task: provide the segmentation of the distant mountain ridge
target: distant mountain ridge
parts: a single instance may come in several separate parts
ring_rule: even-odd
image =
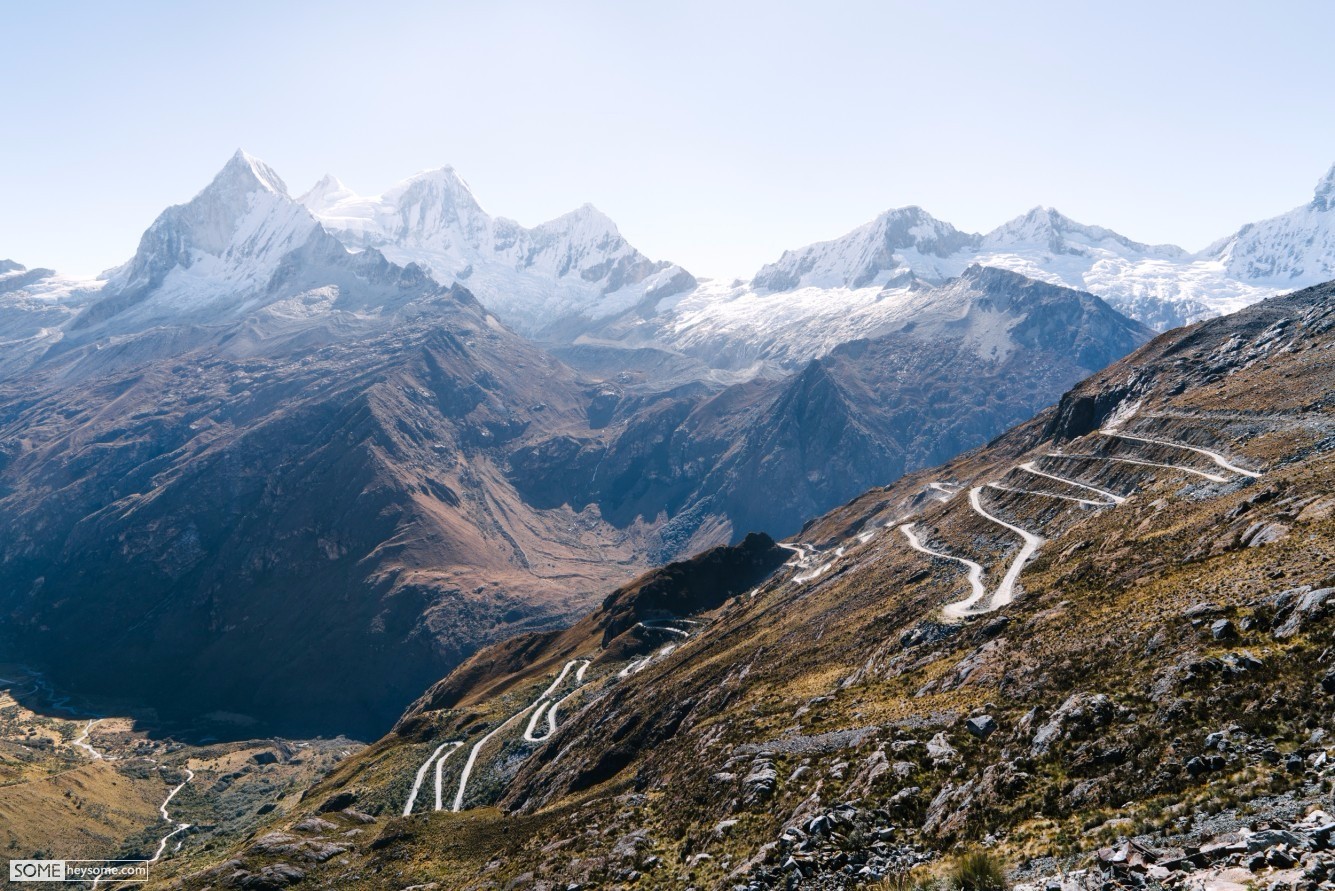
[[[762,298],[779,293],[820,291],[826,304],[855,307],[866,299],[845,292],[897,290],[918,281],[937,286],[974,264],[1009,269],[1033,278],[1095,293],[1131,317],[1162,330],[1234,310],[1280,291],[1321,282],[1335,274],[1335,166],[1318,184],[1312,201],[1285,214],[1247,226],[1195,254],[1173,245],[1145,245],[1106,228],[1079,223],[1051,208],[1037,207],[984,234],[965,232],[917,207],[894,208],[843,236],[788,251],[743,283],[699,283],[678,265],[650,261],[624,241],[610,220],[589,206],[532,229],[485,213],[459,176],[449,167],[415,176],[373,199],[357,196],[328,176],[301,200],[343,241],[353,247],[375,246],[399,262],[419,262],[441,277],[466,281],[502,318],[522,331],[557,341],[624,341],[629,327],[634,343],[682,348],[677,329],[712,321],[728,326],[733,345],[743,352],[755,351],[751,328],[760,329],[773,306]],[[820,326],[817,312],[803,318]],[[750,303],[750,313],[732,303]],[[539,280],[546,293],[533,292]]]
[[[656,557],[668,560],[757,529],[786,534],[825,506],[840,503],[867,489],[982,444],[1009,426],[1037,414],[1072,383],[1120,358],[1154,336],[1150,329],[1121,315],[1097,297],[1002,270],[975,266],[941,287],[918,289],[893,328],[871,338],[848,340],[784,378],[735,384],[710,397],[668,395],[644,411],[628,393],[624,409],[612,408],[612,417],[626,425],[620,433],[576,438],[566,431],[513,452],[511,481],[535,503],[598,504],[602,516],[620,522],[667,507],[669,516]]]
[[[749,283],[754,291],[790,291],[803,288],[850,289],[892,286],[910,276],[934,282],[957,275],[965,266],[975,264],[1011,269],[1027,276],[1096,293],[1136,319],[1163,328],[1230,311],[1282,289],[1318,283],[1335,276],[1335,215],[1331,215],[1335,183],[1334,166],[1317,184],[1312,202],[1276,217],[1252,224],[1194,254],[1173,245],[1143,245],[1108,229],[1079,223],[1051,208],[1037,207],[983,235],[963,232],[914,206],[891,211],[841,237],[784,253],[780,260],[763,268]]]
[[[599,319],[644,301],[693,288],[696,280],[677,265],[649,260],[622,237],[613,221],[589,204],[533,228],[486,214],[463,179],[449,166],[412,176],[376,197],[360,197],[328,175],[299,200],[350,248],[376,248],[398,263],[420,263],[443,281],[459,280],[484,295],[486,304],[523,333],[532,334],[570,314]]]
[[[648,258],[625,239],[611,220],[589,204],[533,228],[485,211],[463,179],[450,167],[423,172],[373,197],[360,196],[329,175],[295,200],[277,172],[240,150],[199,196],[164,213],[145,234],[135,258],[96,281],[48,275],[20,283],[10,272],[0,293],[0,331],[13,346],[0,368],[20,368],[60,340],[124,335],[162,324],[209,325],[260,312],[259,328],[373,326],[405,311],[389,283],[374,299],[350,304],[347,287],[322,291],[282,276],[285,257],[299,250],[331,267],[318,277],[365,281],[384,271],[381,260],[424,271],[442,285],[462,283],[507,326],[551,344],[666,350],[733,374],[786,374],[848,340],[883,334],[916,292],[941,285],[974,265],[993,267],[1099,295],[1125,314],[1160,330],[1240,308],[1270,295],[1335,277],[1335,166],[1318,183],[1311,201],[1287,213],[1245,226],[1194,255],[1174,245],[1144,245],[1105,228],[1079,223],[1050,208],[1035,208],[985,234],[964,232],[916,207],[892,209],[841,237],[785,252],[745,282],[699,281],[680,265]],[[237,240],[220,242],[224,229]]]

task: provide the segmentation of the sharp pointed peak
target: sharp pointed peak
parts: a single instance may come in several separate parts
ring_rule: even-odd
[[[1087,230],[1091,232],[1100,231],[1095,227],[1084,226],[1052,207],[1044,205],[1038,205],[998,226],[989,234],[993,236],[1013,236],[1025,233],[1031,234],[1040,232],[1052,234]]]
[[[901,218],[908,218],[934,220],[936,219],[933,215],[920,206],[911,204],[899,207],[891,208],[884,211],[878,216],[877,220],[885,220]]]
[[[330,173],[325,173],[317,182],[313,188],[318,188],[342,190],[347,188],[342,181]]]
[[[429,181],[456,184],[471,192],[470,188],[454,166],[449,164],[423,170],[408,178],[407,182]]]
[[[243,149],[238,148],[212,181],[209,188],[224,186],[235,186],[247,191],[253,191],[258,188],[273,192],[280,195],[289,196],[286,185],[278,174],[264,162],[248,153]]]
[[[1036,221],[1056,224],[1064,222],[1075,222],[1055,208],[1047,205],[1037,205],[1015,219],[1030,221]]]

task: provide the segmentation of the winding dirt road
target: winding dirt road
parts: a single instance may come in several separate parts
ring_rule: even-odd
[[[982,517],[1019,535],[1023,541],[1023,546],[1016,555],[1002,580],[993,593],[989,602],[988,611],[994,610],[1012,602],[1014,594],[1014,585],[1025,565],[1034,555],[1046,539],[988,513],[981,505],[981,486],[970,489],[969,496],[970,504],[974,511]]]
[[[1221,454],[1199,447],[1168,441],[1138,436],[1121,432],[1113,427],[1099,431],[1100,435],[1187,450],[1204,456],[1208,458],[1220,467],[1233,473],[1252,478],[1258,478],[1263,474],[1237,466],[1232,463]]]
[[[532,703],[503,722],[484,736],[472,747],[460,777],[458,789],[451,808],[454,813],[462,810],[467,784],[475,767],[479,754],[484,746],[514,723],[538,708],[538,713],[530,722],[529,728],[525,732],[525,740],[535,742],[542,741],[548,737],[532,738],[529,734],[536,729],[537,719],[541,714],[542,710],[549,707],[551,697],[564,681],[574,666],[579,665],[575,678],[582,686],[584,674],[590,664],[590,660],[573,659],[567,662],[557,677],[547,689]],[[555,731],[555,718],[549,718],[549,726]]]
[[[1099,455],[1077,454],[1061,452],[1051,452],[1046,457],[1065,459],[1100,461],[1175,470],[1189,474],[1199,476],[1214,482],[1222,483],[1228,481],[1228,477],[1184,466],[1123,457]]]
[[[981,605],[987,596],[982,579],[983,568],[976,562],[926,548],[916,534],[910,522],[899,526],[912,548],[928,555],[958,562],[967,567],[971,593],[967,599],[943,607],[947,616],[958,618],[990,612],[1013,602],[1015,585],[1024,567],[1046,541],[1043,537],[998,517],[986,510],[981,503],[981,494],[984,488],[1021,495],[1058,499],[1089,506],[1108,507],[1124,504],[1128,498],[1106,489],[1040,469],[1034,459],[1017,465],[1013,469],[1061,483],[1100,496],[1098,500],[1063,494],[1008,486],[996,481],[969,489],[969,506],[979,516],[1020,536],[1023,544],[985,605]],[[1252,478],[1259,478],[1261,473],[1238,466],[1222,455],[1211,450],[1179,443],[1124,433],[1114,427],[1098,431],[1099,435],[1189,451],[1208,458],[1224,471]],[[1229,477],[1190,467],[1119,456],[1076,454],[1053,451],[1044,456],[1052,458],[1112,462],[1173,470],[1201,477],[1219,483],[1227,482]],[[944,485],[932,481],[927,487],[942,493],[950,493]]]
[[[967,578],[972,594],[964,600],[947,605],[944,609],[947,615],[957,618],[961,618],[971,613],[976,605],[986,596],[986,589],[982,581],[983,567],[974,561],[930,549],[923,545],[914,530],[912,523],[906,523],[899,527],[913,549],[928,555],[961,563],[968,569]]]
[[[1110,491],[1064,477],[1039,469],[1034,461],[1029,461],[1016,466],[1021,471],[1060,482],[1104,496],[1111,504],[1118,505],[1124,503],[1127,498]]]
[[[172,789],[159,807],[159,811],[163,820],[172,823],[167,807],[174,797],[188,784],[194,779],[195,774],[190,769],[185,768],[186,779]],[[167,844],[171,838],[189,829],[192,824],[184,823],[174,823],[174,828],[161,839],[154,855],[148,862],[150,864],[158,861],[164,854]]]
[[[104,760],[104,756],[99,752],[88,742],[91,730],[101,719],[90,719],[86,725],[80,736],[72,742],[72,745],[85,751],[94,760]]]
[[[404,816],[411,815],[418,793],[428,771],[441,753],[448,746],[460,747],[463,743],[458,741],[444,742],[434,750],[418,769],[402,814]],[[439,787],[437,787],[437,809],[440,809],[439,802]],[[436,776],[439,778],[439,771]]]
[[[999,483],[986,483],[983,488],[988,488],[997,491],[1015,494],[1056,499],[1097,507],[1112,507],[1115,503],[1108,501],[1098,501],[1055,493],[1036,490],[1024,489],[1006,486]]]

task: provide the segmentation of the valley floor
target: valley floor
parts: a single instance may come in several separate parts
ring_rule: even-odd
[[[187,745],[152,731],[143,716],[96,715],[54,692],[39,673],[16,663],[0,665],[0,856],[7,859],[144,860],[160,868],[185,849],[207,851],[231,843],[270,813],[280,813],[296,804],[301,791],[320,779],[340,761],[362,749],[364,745],[344,739],[298,741],[271,739],[232,743]]]

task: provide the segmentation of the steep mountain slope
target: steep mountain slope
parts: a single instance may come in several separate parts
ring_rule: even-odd
[[[507,452],[566,429],[587,430],[588,384],[500,324],[463,288],[444,288],[416,266],[398,267],[373,250],[350,253],[291,198],[270,168],[239,151],[199,196],[164,212],[143,236],[138,252],[98,288],[81,292],[46,271],[4,266],[4,318],[18,326],[54,323],[25,347],[12,350],[0,388],[0,516],[8,533],[0,547],[0,599],[6,652],[47,670],[53,682],[88,696],[112,697],[214,736],[267,731],[378,734],[424,684],[489,641],[569,616],[642,566],[648,531],[630,522],[615,529],[593,511],[529,505],[505,478]]]
[[[622,238],[614,223],[590,204],[529,230],[509,219],[487,215],[454,169],[446,167],[414,176],[377,197],[360,197],[328,175],[299,200],[328,228],[352,248],[375,248],[397,263],[420,263],[442,282],[462,281],[509,326],[532,335],[573,317],[593,320],[622,311],[644,300],[653,300],[694,287],[694,279],[678,266],[648,259]]]
[[[507,450],[568,427],[584,429],[585,388],[568,370],[500,326],[462,289],[439,291],[431,282],[431,317],[360,339],[231,357],[204,348],[145,363],[122,359],[90,378],[82,354],[0,385],[0,513],[8,530],[0,552],[7,646],[73,689],[154,704],[168,717],[191,718],[222,709],[288,732],[375,732],[422,684],[485,642],[569,614],[639,567],[644,549],[637,528],[613,529],[591,511],[533,507],[518,496],[502,472]]]
[[[311,344],[378,333],[410,317],[429,313],[441,287],[418,266],[395,266],[376,251],[349,252],[288,194],[280,178],[268,166],[239,150],[205,189],[187,203],[166,209],[144,234],[132,260],[107,274],[97,300],[86,306],[61,332],[62,336],[43,359],[69,364],[71,353],[89,356],[88,369],[102,371],[115,361],[133,363],[208,346],[238,355],[272,352],[294,342]]]
[[[12,375],[43,364],[63,366],[66,376],[96,374],[206,347],[235,356],[271,354],[293,345],[308,345],[373,336],[407,320],[433,314],[433,303],[444,289],[419,266],[390,264],[377,250],[350,252],[289,195],[279,175],[262,162],[239,150],[201,192],[187,203],[166,209],[143,235],[134,257],[94,282],[62,278],[45,269],[26,273],[16,264],[0,277],[0,322],[11,342],[0,371]]]
[[[752,288],[774,291],[789,291],[801,288],[841,288],[856,289],[874,286],[884,287],[896,277],[908,273],[928,279],[941,280],[959,274],[957,255],[978,249],[980,236],[960,232],[949,224],[937,220],[917,206],[885,212],[875,220],[837,239],[786,252],[777,262],[763,267],[751,281]]]
[[[566,436],[537,443],[510,455],[516,486],[537,504],[598,504],[602,515],[618,523],[668,512],[659,558],[667,559],[759,530],[787,535],[805,520],[869,488],[979,445],[1046,406],[1075,381],[1125,355],[1152,335],[1090,295],[1043,284],[1000,270],[973,267],[944,288],[919,293],[896,314],[896,330],[872,339],[850,341],[786,379],[736,384],[704,400],[694,394],[611,410],[625,427],[582,440]]]
[[[1011,863],[1072,864],[1108,842],[1136,834],[1142,865],[1232,856],[1225,842],[1207,855],[1200,840],[1228,825],[1265,829],[1325,799],[1326,740],[1335,725],[1327,647],[1335,578],[1335,396],[1328,371],[1335,344],[1335,285],[1321,286],[1165,335],[1071,390],[1056,406],[981,449],[858,498],[805,527],[787,565],[754,586],[731,566],[762,570],[770,544],[757,538],[703,559],[721,572],[713,600],[687,595],[709,588],[689,566],[650,576],[562,635],[520,638],[479,657],[414,705],[392,734],[345,763],[307,796],[309,811],[351,803],[378,816],[375,831],[347,838],[345,820],[303,831],[291,815],[220,859],[187,850],[171,869],[182,887],[240,887],[276,864],[278,850],[337,841],[339,860],[300,859],[300,881],[356,888],[433,882],[442,888],[631,884],[641,887],[846,887],[938,856],[953,845],[986,843]],[[640,612],[628,639],[613,617],[652,588],[655,610]],[[1251,869],[1280,870],[1279,854]]]

